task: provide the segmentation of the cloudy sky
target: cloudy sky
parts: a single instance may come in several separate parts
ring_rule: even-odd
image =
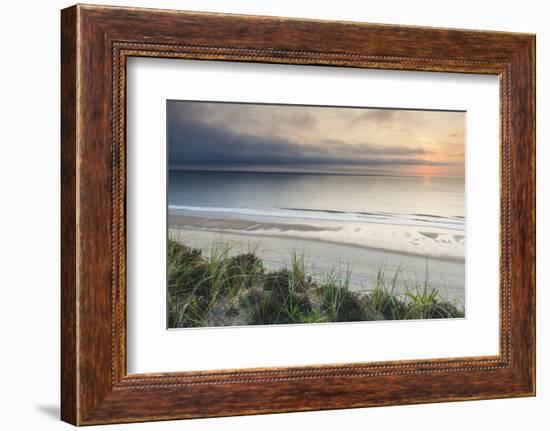
[[[169,163],[170,169],[276,172],[311,172],[349,174],[464,176],[465,113],[457,112],[325,107],[173,101],[167,101]]]

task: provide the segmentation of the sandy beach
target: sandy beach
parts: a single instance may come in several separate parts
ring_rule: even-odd
[[[338,270],[346,271],[348,264],[351,271],[351,288],[355,290],[370,289],[379,271],[383,267],[385,279],[389,280],[399,271],[400,289],[413,288],[423,282],[428,268],[430,285],[438,290],[444,299],[465,304],[465,260],[459,255],[452,256],[452,240],[463,244],[464,238],[459,232],[451,233],[436,229],[424,230],[415,228],[395,230],[390,226],[371,224],[363,225],[361,229],[369,229],[372,246],[354,242],[353,231],[358,228],[352,226],[348,237],[341,226],[333,223],[312,223],[300,220],[292,223],[286,223],[275,220],[250,220],[239,218],[217,218],[211,214],[169,215],[169,237],[189,246],[201,249],[207,255],[216,241],[232,243],[234,254],[252,249],[261,258],[268,269],[276,269],[289,264],[291,252],[304,253],[313,272],[322,276],[336,266]],[[392,236],[403,235],[411,246],[399,251],[375,247],[379,243],[387,242]],[[449,255],[444,257],[431,256],[425,250],[439,252],[443,248]],[[396,238],[399,243],[403,244],[403,238]],[[361,232],[361,238],[365,238],[365,232]]]

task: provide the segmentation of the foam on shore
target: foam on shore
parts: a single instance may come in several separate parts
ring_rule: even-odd
[[[248,216],[244,219],[242,214],[235,215],[234,213],[189,211],[185,216],[180,210],[179,215],[170,214],[169,223],[170,227],[249,235],[250,236],[266,236],[313,240],[395,252],[442,259],[464,260],[465,234],[463,230],[451,229],[437,225],[409,225],[387,224],[375,222],[355,222],[327,219],[287,218],[262,215]]]

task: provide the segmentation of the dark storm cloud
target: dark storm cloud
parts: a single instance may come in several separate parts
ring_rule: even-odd
[[[350,145],[338,140],[324,140],[316,144],[309,143],[305,145],[287,138],[281,138],[269,136],[260,136],[232,131],[226,126],[208,124],[202,120],[209,111],[202,106],[200,113],[190,105],[179,104],[178,109],[168,109],[169,162],[172,167],[210,164],[239,165],[277,165],[281,166],[345,164],[356,165],[445,165],[445,163],[413,158],[411,157],[427,154],[426,150],[403,147],[389,147],[381,148],[368,143]],[[308,116],[296,116],[304,124],[310,122]]]
[[[170,164],[215,163],[262,163],[268,161],[286,161],[297,160],[305,155],[300,148],[287,140],[271,137],[261,137],[236,133],[226,128],[209,125],[200,122],[181,120],[169,123],[169,158]]]
[[[323,140],[320,147],[332,153],[336,152],[339,153],[347,153],[356,156],[379,156],[383,157],[400,156],[416,156],[429,154],[428,151],[422,148],[412,148],[400,146],[386,147],[381,147],[367,143],[362,143],[351,145],[339,140]]]

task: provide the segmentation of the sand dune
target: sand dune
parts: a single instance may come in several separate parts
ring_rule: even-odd
[[[195,216],[169,216],[169,237],[208,253],[215,241],[227,241],[233,245],[235,254],[253,248],[257,255],[263,259],[268,268],[273,269],[289,264],[291,252],[305,253],[313,269],[320,274],[329,272],[335,265],[344,271],[349,264],[352,274],[351,287],[357,290],[370,288],[380,268],[384,268],[386,278],[390,278],[399,270],[403,288],[407,287],[412,288],[424,280],[427,267],[431,286],[437,288],[445,299],[456,300],[463,304],[465,300],[465,263],[463,258],[450,256],[440,258],[417,253],[398,251],[358,244],[333,241],[330,238],[330,231],[321,226],[295,223],[259,222],[255,220],[227,219],[217,219]],[[334,233],[338,233],[337,226],[330,226]],[[371,230],[376,231],[378,226],[368,225]],[[415,236],[411,232],[409,240],[415,241]],[[420,235],[430,241],[438,239]],[[317,235],[322,231],[323,236]]]

